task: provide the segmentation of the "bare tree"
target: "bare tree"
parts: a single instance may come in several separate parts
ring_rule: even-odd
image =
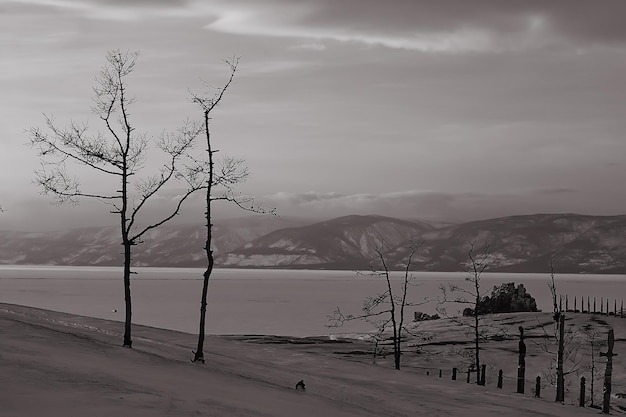
[[[215,154],[219,151],[213,147],[211,140],[210,122],[212,112],[222,100],[226,91],[233,81],[238,66],[239,58],[234,58],[225,62],[230,69],[230,75],[227,81],[222,87],[214,89],[207,84],[214,94],[205,95],[191,94],[191,100],[201,108],[203,119],[203,130],[206,140],[207,161],[199,161],[191,168],[193,172],[188,176],[197,180],[197,173],[202,172],[202,182],[192,184],[205,190],[205,210],[206,232],[205,251],[207,259],[207,267],[203,274],[203,283],[201,301],[198,342],[194,355],[193,362],[205,363],[203,348],[205,338],[206,316],[208,291],[210,278],[214,267],[214,256],[212,248],[212,202],[221,200],[233,203],[244,210],[259,213],[274,213],[273,210],[266,211],[259,207],[254,206],[252,198],[234,194],[234,186],[246,180],[250,174],[243,160],[227,157],[217,163]]]
[[[591,373],[590,388],[590,407],[595,407],[595,381],[601,376],[598,372],[597,367],[597,363],[598,355],[600,352],[601,347],[605,346],[606,342],[601,338],[604,336],[604,332],[597,329],[590,323],[588,323],[582,327],[582,333],[585,341],[590,345],[590,363],[585,367]]]
[[[556,325],[555,333],[557,336],[557,344],[558,342],[556,369],[556,394],[555,401],[560,402],[564,402],[565,392],[564,369],[565,335],[565,315],[561,307],[560,303],[557,303],[557,292],[554,278],[555,276],[552,260],[550,264],[551,274],[551,280],[548,284],[552,295],[554,318]]]
[[[166,185],[179,183],[182,178],[179,171],[180,164],[192,149],[196,138],[201,133],[201,126],[187,121],[176,132],[163,134],[154,141],[144,133],[138,133],[130,117],[130,108],[134,100],[128,95],[127,78],[134,70],[139,53],[114,50],[107,54],[105,63],[96,79],[95,94],[93,111],[105,126],[105,130],[90,134],[87,124],[72,122],[66,128],[59,128],[51,117],[44,115],[47,129],[30,128],[30,144],[38,149],[38,153],[42,161],[42,168],[36,174],[36,181],[42,189],[42,193],[54,196],[57,202],[78,204],[79,198],[84,197],[102,201],[111,207],[111,212],[119,216],[123,255],[123,274],[125,309],[125,321],[123,346],[132,348],[131,329],[132,313],[131,290],[131,267],[133,247],[140,243],[144,234],[172,219],[178,214],[184,201],[197,189],[193,181],[186,179],[187,188],[175,198],[168,213],[144,226],[140,224],[140,216],[148,204]],[[86,168],[119,184],[109,193],[97,191],[83,191],[79,177],[70,175],[67,169],[69,165]],[[151,142],[163,152],[165,162],[157,174],[138,177],[144,170]]]
[[[454,284],[451,284],[447,287],[441,285],[442,297],[439,301],[438,311],[443,315],[462,325],[467,325],[466,323],[459,320],[454,316],[449,314],[443,306],[447,303],[452,303],[467,304],[472,306],[464,310],[463,315],[472,317],[472,323],[470,326],[473,332],[474,350],[473,365],[476,371],[476,383],[481,384],[481,378],[480,343],[485,337],[481,328],[480,322],[481,318],[480,303],[487,292],[481,292],[481,288],[480,283],[483,272],[488,268],[489,262],[489,245],[485,245],[480,253],[476,254],[476,242],[472,240],[469,244],[468,255],[468,267],[467,271],[468,275],[465,280],[470,283],[469,288]]]
[[[338,327],[349,321],[363,320],[375,326],[376,332],[373,336],[375,343],[374,351],[376,356],[378,345],[386,331],[391,327],[395,369],[399,370],[401,364],[402,344],[405,333],[410,333],[410,329],[405,325],[405,307],[418,305],[407,300],[408,289],[414,279],[410,273],[410,269],[414,255],[424,243],[411,242],[403,271],[404,273],[401,283],[400,294],[396,296],[392,283],[391,273],[383,252],[382,247],[375,250],[377,256],[376,263],[371,265],[371,271],[366,275],[385,278],[386,290],[373,297],[367,297],[363,304],[361,315],[345,315],[338,307],[330,318],[330,327]]]
[[[544,336],[543,341],[539,343],[533,342],[543,351],[553,356],[553,360],[550,366],[544,373],[547,380],[556,386],[555,402],[564,402],[566,386],[565,379],[567,375],[579,373],[582,357],[580,350],[580,339],[577,331],[570,326],[566,326],[566,317],[556,285],[555,278],[555,272],[551,261],[550,268],[550,280],[548,284],[551,294],[553,309],[554,328],[552,332],[547,331],[545,326],[550,323],[544,323],[538,322],[538,326],[543,330]],[[556,350],[552,344],[556,342]]]

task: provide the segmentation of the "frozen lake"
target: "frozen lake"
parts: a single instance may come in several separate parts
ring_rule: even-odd
[[[214,334],[269,334],[299,336],[363,332],[370,329],[366,324],[353,322],[341,328],[327,328],[328,317],[339,305],[345,313],[359,314],[364,297],[375,295],[385,290],[383,279],[356,275],[353,271],[315,271],[231,269],[215,269],[210,282],[206,332]],[[122,321],[124,313],[123,289],[121,268],[99,267],[5,266],[0,266],[0,301],[95,317]],[[197,333],[203,270],[192,268],[134,268],[139,274],[132,276],[133,323]],[[626,277],[619,275],[586,275],[556,274],[556,282],[559,293],[570,297],[570,308],[574,307],[572,297],[589,296],[598,298],[598,311],[600,297],[609,298],[612,311],[615,299],[619,308],[621,301],[626,298]],[[548,285],[550,274],[484,273],[481,280],[481,290],[488,291],[494,286],[506,282],[522,283],[544,311],[552,311]],[[413,272],[415,286],[409,289],[409,301],[419,302],[440,296],[439,285],[451,282],[466,285],[464,273],[445,273]],[[416,307],[409,307],[407,319],[411,321],[414,311],[435,312],[435,302]],[[463,307],[448,306],[448,311],[457,310]],[[395,278],[399,280],[403,274],[396,274]]]

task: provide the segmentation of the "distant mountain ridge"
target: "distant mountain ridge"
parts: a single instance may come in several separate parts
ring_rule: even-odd
[[[405,220],[375,215],[351,215],[312,224],[301,220],[264,216],[216,222],[213,245],[217,266],[239,268],[346,269],[365,270],[376,256],[375,249],[381,249],[390,268],[402,268],[410,241],[423,242],[413,261],[413,270],[436,271],[464,271],[467,267],[468,242],[474,242],[477,252],[489,245],[489,270],[504,272],[548,272],[551,259],[556,271],[562,273],[626,273],[626,216],[595,216],[572,214],[537,214],[497,218],[458,224],[439,224],[413,220]],[[117,227],[75,229],[58,232],[35,233],[19,232],[0,232],[0,264],[82,265],[116,266],[121,264],[121,248]],[[168,226],[150,232],[135,250],[134,265],[148,266],[205,267],[204,247],[205,233],[203,225]]]
[[[351,215],[303,227],[278,230],[253,240],[239,248],[219,257],[219,264],[226,266],[240,266],[287,267],[295,265],[307,265],[329,269],[351,269],[366,266],[375,255],[375,249],[381,245],[394,248],[406,241],[434,229],[429,223],[407,221],[381,216],[361,216]]]

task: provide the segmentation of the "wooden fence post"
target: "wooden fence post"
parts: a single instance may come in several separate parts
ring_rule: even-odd
[[[468,367],[467,374],[467,383],[470,383],[470,377],[471,371]]]
[[[541,394],[541,377],[539,376],[538,375],[536,379],[535,392],[535,397],[541,398],[540,392]]]
[[[607,353],[600,352],[600,356],[606,357],[607,359],[606,367],[605,371],[603,393],[603,403],[602,414],[609,414],[610,412],[611,381],[612,377],[612,357],[617,355],[613,353],[614,341],[614,333],[613,328],[609,329],[608,338]]]
[[[502,389],[503,381],[503,371],[501,368],[498,373],[498,377],[497,388]]]
[[[439,378],[442,378],[442,371],[440,368],[439,373]]]
[[[585,405],[585,378],[586,377],[582,376],[580,382],[580,390],[579,405],[580,407],[584,407]]]
[[[452,380],[456,380],[457,378],[457,369],[455,366],[452,370]]]
[[[480,385],[483,386],[485,386],[486,382],[486,365],[484,364],[482,365],[481,366]]]
[[[518,353],[518,364],[517,387],[517,393],[524,393],[525,389],[525,364],[526,346],[524,342],[524,330],[522,326],[519,326],[520,337]]]

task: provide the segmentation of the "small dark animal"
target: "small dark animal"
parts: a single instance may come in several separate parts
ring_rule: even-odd
[[[305,390],[305,384],[303,380],[301,380],[295,385],[295,389],[298,390]]]

